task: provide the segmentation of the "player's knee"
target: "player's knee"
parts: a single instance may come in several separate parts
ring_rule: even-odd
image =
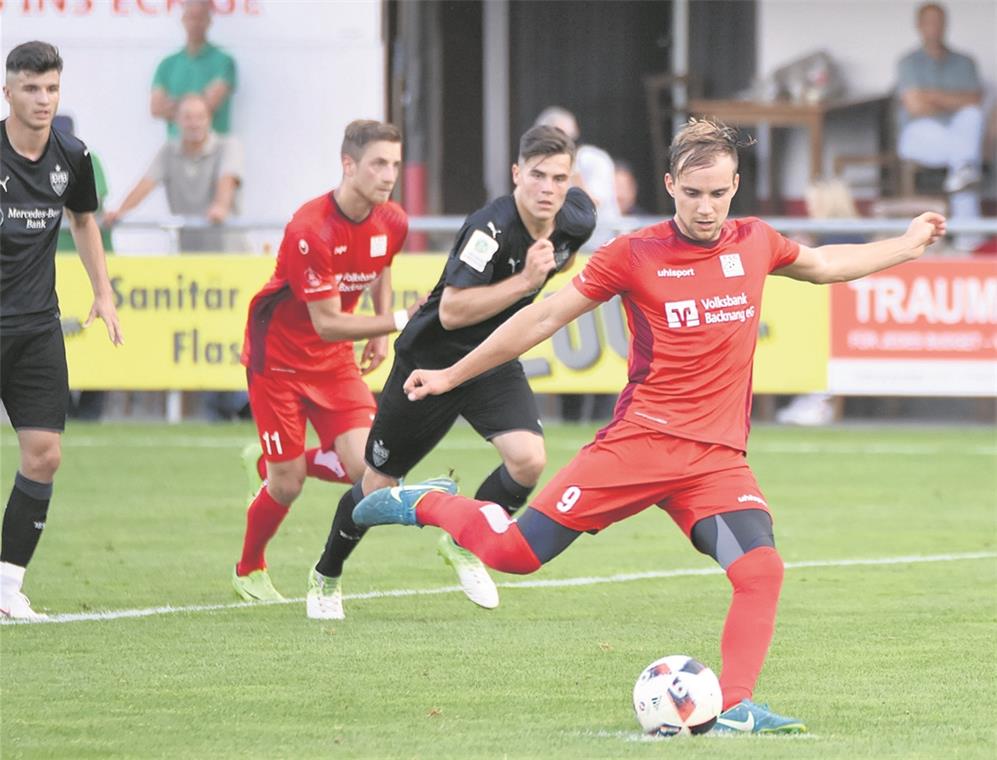
[[[783,580],[784,572],[784,563],[775,548],[766,546],[754,549],[746,553],[727,568],[728,576],[735,587],[748,588],[780,588]]]
[[[355,483],[363,477],[366,466],[363,457],[362,448],[360,451],[344,448],[341,449],[337,447],[336,452],[344,471],[351,482]]]
[[[279,503],[288,507],[301,493],[305,479],[305,472],[271,470],[267,484],[268,493]]]
[[[61,463],[61,448],[57,442],[53,444],[34,448],[23,453],[21,464],[22,474],[31,479],[40,482],[51,482]]]
[[[537,448],[521,452],[510,461],[506,461],[506,467],[513,479],[518,483],[525,486],[533,486],[538,482],[546,465],[546,453],[542,446]]]

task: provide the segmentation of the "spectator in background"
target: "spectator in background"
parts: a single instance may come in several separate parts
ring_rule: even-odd
[[[132,188],[119,208],[105,212],[105,225],[112,225],[137,206],[160,184],[164,186],[170,211],[174,215],[196,218],[197,224],[182,227],[179,231],[179,250],[184,253],[199,252],[246,252],[248,245],[242,232],[224,228],[223,223],[237,212],[243,169],[243,151],[236,137],[218,135],[211,129],[208,105],[201,95],[192,94],[182,97],[177,112],[181,133],[179,138],[169,140],[161,147],[143,178]],[[246,392],[210,392],[203,397],[208,417],[216,420],[229,419],[242,414],[248,403]]]
[[[93,217],[101,227],[100,232],[105,254],[113,252],[110,230],[103,225],[104,202],[108,193],[108,186],[102,165],[96,153],[90,150],[89,154],[92,164],[98,205]],[[88,420],[98,420],[102,416],[106,398],[106,392],[98,390],[80,392],[77,400],[70,397],[68,415],[73,418]],[[56,253],[77,252],[68,219],[64,217],[57,241]],[[73,117],[59,113],[53,118],[52,129],[67,135],[75,136]],[[81,325],[77,319],[63,319],[63,334],[68,337],[81,331]]]
[[[579,142],[580,129],[573,113],[559,106],[549,106],[538,115],[535,125],[551,126],[562,130],[578,145],[572,184],[582,189],[590,196],[597,208],[598,219],[596,229],[583,250],[594,250],[616,235],[621,215],[616,193],[614,162],[610,155],[600,148]]]
[[[202,96],[212,118],[212,128],[219,134],[228,134],[230,130],[230,100],[236,85],[236,65],[232,56],[207,41],[207,30],[211,23],[212,7],[210,0],[186,0],[183,4],[182,21],[187,37],[185,46],[159,63],[154,75],[150,100],[150,111],[154,117],[166,120],[169,137],[176,137],[178,133],[177,113],[181,97],[192,93]]]
[[[615,165],[615,181],[616,197],[620,212],[624,216],[647,216],[647,211],[638,204],[638,184],[630,164],[618,158],[613,160]]]
[[[949,50],[944,41],[946,17],[945,9],[937,3],[927,3],[917,9],[917,27],[922,39],[922,46],[903,57],[899,62],[897,74],[900,103],[900,126],[897,151],[900,157],[926,166],[948,168],[943,188],[948,193],[951,219],[980,217],[980,190],[982,147],[985,124],[982,102],[982,89],[975,62],[969,56]],[[976,236],[964,236],[957,242],[960,247],[970,249],[979,242]]]
[[[137,206],[160,184],[164,186],[170,211],[174,215],[199,218],[215,227],[209,228],[194,226],[180,230],[180,248],[181,252],[234,251],[247,249],[242,235],[225,231],[220,226],[237,212],[243,169],[243,153],[241,145],[236,137],[219,135],[211,129],[209,105],[201,95],[186,95],[178,106],[178,121],[181,131],[179,138],[168,140],[159,150],[145,174],[128,194],[118,209],[105,212],[105,224],[112,225]]]
[[[614,162],[609,153],[595,146],[579,143],[580,129],[573,113],[559,106],[548,106],[538,116],[534,125],[550,126],[561,130],[577,144],[572,185],[584,190],[591,198],[597,209],[597,220],[595,230],[581,251],[592,251],[611,239],[617,234],[621,214],[617,199]],[[576,394],[559,394],[562,419],[567,422],[580,422],[584,419],[601,420],[610,419],[617,396],[612,394]]]

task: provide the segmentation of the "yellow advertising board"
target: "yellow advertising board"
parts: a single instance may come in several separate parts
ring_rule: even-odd
[[[57,259],[57,286],[67,337],[71,384],[76,389],[220,390],[245,388],[245,374],[238,360],[249,301],[272,273],[274,261],[271,257],[230,255],[109,257],[108,266],[126,345],[112,348],[100,322],[85,331],[73,330],[74,321],[84,321],[91,302],[91,290],[84,270],[75,256],[65,254]],[[828,351],[828,298],[826,290],[774,277],[767,284],[762,314],[762,327],[755,369],[755,389],[759,392],[794,393],[825,389]],[[618,392],[626,382],[627,329],[625,315],[617,298],[583,317],[525,355],[523,361],[535,391],[542,393],[589,392]],[[396,304],[409,304],[435,286],[446,257],[440,254],[405,254],[396,258],[391,271]],[[380,390],[390,366],[390,358],[369,378],[372,389]],[[544,291],[552,292],[570,281],[570,274],[561,274]],[[370,299],[364,298],[359,309],[370,311]],[[574,271],[585,264],[582,256]]]
[[[794,394],[822,391],[826,390],[830,335],[830,291],[829,287],[800,282],[783,277],[769,277],[765,283],[758,342],[754,363],[753,384],[756,393]]]

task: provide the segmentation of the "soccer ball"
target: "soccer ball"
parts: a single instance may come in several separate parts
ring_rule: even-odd
[[[713,671],[695,659],[682,655],[672,655],[656,660],[646,667],[637,679],[633,692],[633,704],[637,719],[644,732],[649,735],[667,737],[682,734],[696,734],[710,731],[722,709],[722,698],[719,682]]]

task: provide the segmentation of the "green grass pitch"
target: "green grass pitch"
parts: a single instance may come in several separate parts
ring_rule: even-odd
[[[295,601],[282,605],[238,606],[228,582],[243,530],[246,487],[237,452],[253,434],[250,426],[75,425],[69,427],[48,526],[25,585],[36,607],[53,615],[173,608],[137,617],[0,627],[0,754],[4,758],[661,758],[994,758],[997,750],[997,442],[994,428],[854,427],[808,430],[761,427],[753,433],[750,460],[775,514],[778,547],[788,566],[775,638],[755,699],[808,722],[810,734],[798,737],[711,737],[650,741],[639,736],[630,703],[632,683],[645,664],[665,654],[690,654],[719,669],[718,637],[730,590],[722,574],[681,574],[714,567],[691,548],[665,515],[654,509],[577,544],[528,580],[551,581],[547,586],[504,586],[499,610],[480,611],[451,589],[456,581],[434,554],[436,529],[374,529],[349,562],[344,580],[347,620],[330,625],[304,618],[305,575],[321,549],[341,487],[310,481],[267,554],[275,584]],[[454,469],[468,492],[496,465],[496,455],[467,428],[457,428],[413,475],[414,480]],[[593,428],[550,427],[548,476],[590,438]],[[16,439],[7,427],[0,437],[0,471],[5,499],[17,464]],[[501,584],[525,579],[496,576]]]

